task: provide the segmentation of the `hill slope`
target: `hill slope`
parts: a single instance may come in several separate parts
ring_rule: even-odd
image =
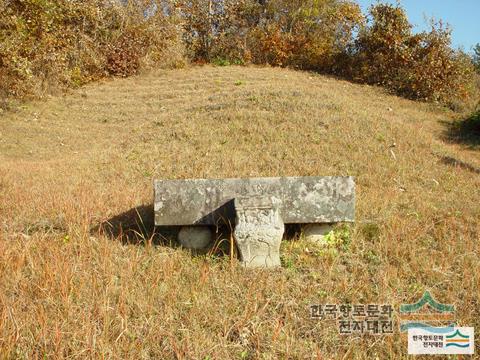
[[[160,72],[92,85],[65,96],[27,105],[15,113],[0,113],[0,352],[11,356],[48,355],[142,358],[178,357],[197,358],[294,358],[327,357],[364,358],[406,357],[406,339],[396,336],[363,339],[339,337],[334,321],[310,321],[307,306],[314,303],[382,303],[395,305],[416,301],[427,288],[440,302],[456,304],[459,323],[480,328],[479,272],[480,241],[480,159],[478,150],[445,140],[453,114],[385,94],[380,90],[312,74],[281,69],[230,67],[195,67],[190,69]],[[323,254],[302,240],[283,243],[284,269],[271,272],[248,272],[230,264],[228,258],[195,257],[159,238],[160,246],[124,244],[136,236],[149,238],[153,178],[207,178],[299,175],[355,175],[358,186],[357,222],[352,231],[350,247],[338,255]],[[97,229],[102,224],[113,231],[107,234]]]

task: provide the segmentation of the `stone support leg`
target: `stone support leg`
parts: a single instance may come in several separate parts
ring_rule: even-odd
[[[237,245],[239,249],[242,263],[245,267],[253,268],[264,267],[275,267],[280,266],[280,246],[284,231],[284,224],[281,218],[279,208],[280,203],[277,199],[266,197],[244,197],[235,199],[236,221],[236,225],[234,233]]]
[[[213,235],[212,231],[209,227],[205,226],[185,226],[180,229],[180,231],[178,235],[178,239],[181,245],[185,248],[193,250],[201,250],[207,248],[211,243],[213,239]]]
[[[309,224],[303,226],[302,230],[306,240],[317,244],[321,245],[325,243],[325,236],[331,232],[334,228],[334,224]]]

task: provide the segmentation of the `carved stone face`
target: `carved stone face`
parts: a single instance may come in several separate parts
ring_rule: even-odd
[[[274,197],[258,196],[252,196],[250,197],[242,197],[234,199],[237,219],[237,224],[243,222],[260,225],[270,225],[276,223],[281,222],[279,207],[280,203],[280,200]]]
[[[268,225],[277,222],[277,218],[279,217],[278,210],[270,209],[264,209],[266,208],[260,209],[251,208],[245,209],[246,208],[237,211],[237,224],[242,222],[249,223],[257,225]]]

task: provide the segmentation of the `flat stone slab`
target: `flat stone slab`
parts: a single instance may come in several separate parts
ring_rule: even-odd
[[[278,177],[274,178],[216,179],[174,180],[158,180],[154,182],[155,195],[154,208],[156,226],[216,225],[220,223],[229,221],[233,226],[236,215],[234,203],[234,198],[245,197],[263,197],[268,196],[279,200],[279,209],[282,220],[286,224],[330,223],[345,222],[353,222],[355,217],[355,185],[353,177]]]

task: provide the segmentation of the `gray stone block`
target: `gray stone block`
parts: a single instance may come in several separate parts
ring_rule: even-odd
[[[325,245],[326,236],[332,231],[334,230],[333,224],[308,224],[303,227],[303,234],[306,240],[321,245]]]
[[[155,222],[157,226],[215,225],[225,220],[232,222],[236,217],[234,199],[241,197],[272,197],[279,200],[278,212],[285,224],[329,223],[346,222],[353,222],[355,215],[355,185],[352,177],[285,177],[280,178],[221,179],[217,180],[200,179],[194,180],[158,180],[154,182],[155,192],[154,208],[155,212]]]
[[[213,239],[213,234],[211,229],[207,226],[190,226],[186,227],[182,227],[179,232],[178,237],[180,244],[185,248],[193,250],[201,250],[207,248],[211,243]]]

